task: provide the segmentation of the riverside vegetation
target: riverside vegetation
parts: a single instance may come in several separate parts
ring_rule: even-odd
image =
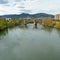
[[[19,25],[22,19],[19,20],[18,18],[13,18],[9,20],[3,19],[5,18],[0,18],[0,30],[5,30],[3,29],[9,28],[14,26]]]
[[[43,20],[42,21],[42,25],[45,27],[51,27],[55,28],[60,29],[60,20],[56,20],[51,18],[47,18]]]
[[[7,28],[10,28],[10,27],[16,26],[16,25],[21,25],[24,24],[23,21],[26,21],[26,24],[25,25],[27,24],[27,21],[30,21],[30,20],[25,20],[23,18],[11,18],[10,20],[6,20],[5,18],[0,18],[0,30],[3,30]],[[57,28],[60,29],[60,21],[59,20],[55,20],[51,18],[46,18],[41,20],[41,22],[44,27],[53,27],[53,28]],[[33,21],[36,18],[32,19],[31,21]],[[36,19],[37,20],[37,19]],[[38,22],[39,22],[39,21]]]

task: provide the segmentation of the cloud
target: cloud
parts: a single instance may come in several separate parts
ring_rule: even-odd
[[[6,0],[0,0],[0,4],[5,4],[9,2]]]
[[[21,9],[21,12],[24,13],[31,13],[32,11],[31,10]]]
[[[60,13],[60,0],[0,0],[0,15],[9,14],[15,14],[28,13],[32,14],[39,13],[46,13],[55,14]]]
[[[23,1],[27,1],[25,0],[15,0],[16,2]]]
[[[26,7],[20,6],[17,7],[20,8],[24,9]]]

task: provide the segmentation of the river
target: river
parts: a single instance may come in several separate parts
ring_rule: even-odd
[[[0,60],[60,60],[60,30],[58,30],[54,28],[46,28],[42,27],[39,23],[38,25],[37,29],[36,27],[35,29],[33,24],[28,24],[27,27],[15,26],[17,27],[7,29],[3,31],[0,31]]]

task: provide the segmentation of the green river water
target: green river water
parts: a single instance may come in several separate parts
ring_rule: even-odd
[[[0,60],[60,60],[60,30],[58,30],[54,28],[43,28],[39,23],[38,25],[37,29],[36,27],[35,29],[33,24],[28,24],[27,27],[15,26],[17,27],[12,28],[2,31],[0,31]]]

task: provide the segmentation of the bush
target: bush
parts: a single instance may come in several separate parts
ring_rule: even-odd
[[[7,23],[5,19],[1,18],[0,19],[0,30],[2,30],[6,28],[7,27]]]
[[[53,19],[51,18],[47,18],[43,20],[42,21],[42,25],[44,26],[53,27],[54,26]]]
[[[57,28],[59,28],[60,30],[60,22],[58,21],[57,21],[54,27]]]

